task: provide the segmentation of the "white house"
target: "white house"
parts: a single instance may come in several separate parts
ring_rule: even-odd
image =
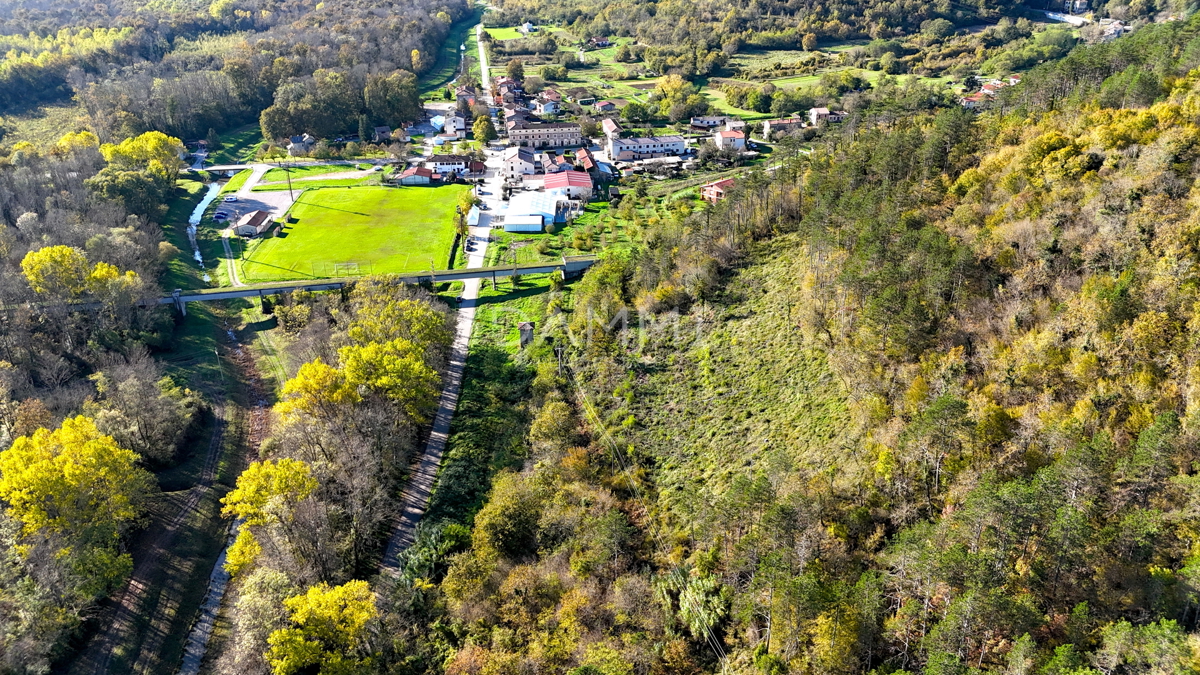
[[[704,129],[710,129],[719,127],[725,124],[728,118],[725,116],[692,116],[689,122],[691,126]]]
[[[619,138],[623,130],[615,120],[611,119],[604,119],[601,123],[602,132],[610,141],[616,138]]]
[[[714,144],[720,149],[725,149],[744,150],[746,141],[744,131],[718,131],[713,136]]]
[[[539,98],[535,103],[535,112],[540,115],[551,115],[559,113],[559,103],[553,100],[541,99]]]
[[[686,144],[683,136],[670,136],[631,138],[625,139],[617,138],[609,140],[609,157],[614,161],[628,161],[656,157],[683,155],[686,151]]]
[[[287,149],[289,156],[295,156],[307,154],[317,142],[316,138],[307,133],[301,135],[290,137]]]
[[[443,133],[453,133],[460,139],[465,139],[468,126],[466,118],[457,114],[446,115],[443,127]]]
[[[435,155],[424,163],[425,168],[430,169],[435,172],[440,174],[457,173],[464,173],[469,171],[472,160],[469,156],[445,154],[447,155]]]
[[[515,179],[522,175],[531,175],[537,173],[537,166],[533,151],[524,147],[510,147],[505,150],[503,157],[503,176],[507,179]]]

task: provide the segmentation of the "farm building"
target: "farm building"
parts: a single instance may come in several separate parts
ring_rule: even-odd
[[[429,185],[434,179],[435,174],[433,170],[422,167],[411,167],[401,173],[398,182],[402,185]]]
[[[539,223],[544,224],[559,222],[565,222],[565,210],[562,206],[569,198],[559,190],[542,192],[520,192],[513,195],[504,214],[505,230],[509,231],[510,226],[516,227],[521,226],[530,227],[530,221],[524,219],[533,216],[540,218]],[[529,230],[514,230],[518,231],[531,231]]]
[[[505,232],[533,233],[541,233],[544,228],[544,218],[540,215],[513,215],[505,217],[504,228]]]

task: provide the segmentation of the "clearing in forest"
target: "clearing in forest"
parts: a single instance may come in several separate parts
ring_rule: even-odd
[[[306,190],[289,210],[292,222],[284,227],[281,234],[250,242],[241,261],[241,278],[249,283],[375,274],[415,272],[446,268],[454,233],[455,208],[460,193],[469,188],[459,185],[435,187],[379,187],[327,188]]]

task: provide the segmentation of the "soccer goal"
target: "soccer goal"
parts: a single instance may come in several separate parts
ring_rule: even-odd
[[[343,277],[364,276],[373,274],[373,263],[365,261],[350,261],[346,262],[325,262],[313,264],[313,277],[339,278]]]

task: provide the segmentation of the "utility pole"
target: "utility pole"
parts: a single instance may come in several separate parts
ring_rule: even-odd
[[[277,158],[277,167],[284,171],[287,181],[290,201],[294,201],[294,197],[290,173],[290,167],[284,167],[282,158]]]

